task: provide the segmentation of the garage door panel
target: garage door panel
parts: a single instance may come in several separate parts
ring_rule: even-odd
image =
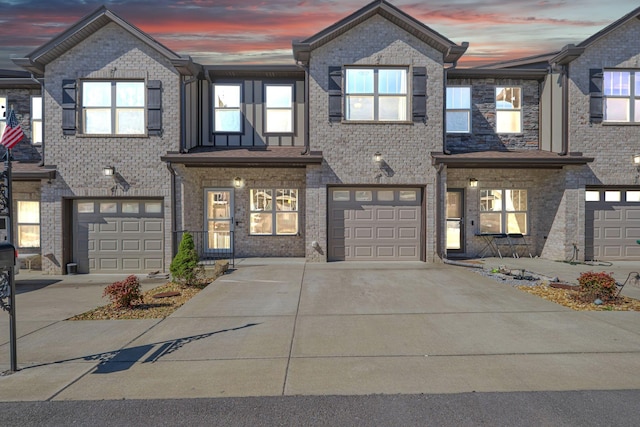
[[[161,270],[163,267],[163,263],[161,259],[157,258],[152,258],[148,259],[144,259],[144,269],[147,270],[153,270],[153,271],[157,270]]]
[[[123,257],[122,262],[123,269],[130,270],[141,270],[141,260],[137,258],[124,258]]]
[[[141,228],[141,224],[139,220],[137,221],[123,221],[122,224],[122,232],[124,233],[129,232],[133,232],[135,233],[140,232]]]
[[[603,211],[604,215],[604,219],[605,221],[614,220],[619,220],[622,218],[621,211],[617,210],[612,210],[614,211],[608,210]]]
[[[622,233],[620,228],[605,227],[604,230],[604,237],[608,239],[613,238],[613,239],[617,239],[621,237]]]
[[[122,243],[122,250],[125,251],[140,251],[141,245],[141,244],[140,240],[123,240]]]
[[[155,240],[147,239],[145,240],[144,241],[144,250],[147,251],[161,251],[163,248],[163,244],[161,240]]]
[[[163,225],[161,221],[151,220],[146,220],[144,223],[144,231],[147,232],[161,232],[163,228]]]
[[[626,228],[625,230],[626,234],[625,237],[631,239],[640,239],[640,228]]]
[[[603,246],[603,255],[606,257],[620,257],[621,255],[621,247],[619,246]]]
[[[373,189],[355,189],[341,188],[337,190],[329,189],[328,260],[416,260],[420,260],[421,224],[421,191],[417,189],[386,188],[382,190]],[[373,194],[372,200],[363,200],[363,194]],[[401,251],[400,246],[408,248]],[[384,200],[380,200],[381,194]]]
[[[627,220],[640,220],[640,208],[636,209],[629,209],[625,210],[626,221]]]
[[[637,246],[626,246],[625,249],[625,254],[624,252],[625,257],[636,257],[640,258],[640,245],[635,245]]]
[[[110,222],[102,223],[98,224],[98,232],[102,233],[107,232],[117,232],[118,230],[117,224],[114,220],[110,220]]]
[[[118,249],[118,241],[116,240],[110,240],[103,239],[99,240],[98,245],[100,251],[117,251]]]
[[[101,270],[117,270],[118,268],[118,259],[116,258],[101,258],[97,261],[99,261],[99,266]]]

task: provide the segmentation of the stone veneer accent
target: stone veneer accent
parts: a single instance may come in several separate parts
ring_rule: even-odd
[[[63,249],[63,236],[71,232],[63,226],[63,200],[70,198],[133,198],[150,197],[163,199],[165,215],[165,271],[171,262],[171,220],[170,173],[159,157],[169,151],[178,151],[180,138],[180,79],[178,73],[166,58],[114,24],[110,23],[49,64],[46,69],[44,104],[46,120],[45,131],[47,145],[45,163],[57,167],[57,177],[51,184],[43,184],[41,212],[48,212],[42,217],[41,235],[43,259],[43,270],[48,273],[59,274],[64,272],[64,264],[70,261],[70,252]],[[94,78],[107,76],[119,77],[130,76],[162,81],[163,135],[148,137],[86,137],[79,134],[68,136],[62,134],[62,79]],[[107,165],[115,166],[118,178],[127,182],[126,190],[119,186],[113,194],[111,190],[115,181],[102,175],[102,168]]]

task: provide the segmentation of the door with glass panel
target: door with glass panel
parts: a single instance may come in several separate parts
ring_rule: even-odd
[[[230,252],[233,248],[233,189],[207,189],[205,198],[206,230],[206,235],[204,245],[205,252]]]
[[[464,208],[463,204],[464,198],[464,189],[448,189],[446,197],[446,247],[448,253],[460,253],[464,252],[464,220],[463,216]]]

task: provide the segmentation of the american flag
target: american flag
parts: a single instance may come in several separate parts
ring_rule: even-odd
[[[1,139],[0,144],[4,146],[8,149],[13,148],[17,143],[23,139],[24,134],[18,121],[13,109],[11,109],[8,116],[5,129]]]

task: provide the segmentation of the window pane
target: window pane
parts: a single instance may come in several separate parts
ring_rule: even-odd
[[[520,109],[521,105],[521,88],[517,87],[496,87],[496,109]]]
[[[145,87],[144,82],[116,82],[116,106],[121,107],[145,107]]]
[[[214,85],[214,108],[240,108],[240,85]]]
[[[111,107],[111,82],[83,82],[82,88],[83,92],[82,101],[84,107]]]
[[[36,144],[37,143],[42,143],[43,141],[42,125],[42,121],[33,121],[32,124],[32,143]]]
[[[395,121],[406,120],[407,110],[406,101],[406,97],[392,97],[387,96],[379,98],[379,120]]]
[[[356,191],[355,194],[355,200],[358,201],[364,201],[369,202],[367,201],[372,201],[372,192],[370,191]]]
[[[630,93],[630,72],[613,72],[609,71],[604,73],[604,94],[607,96],[628,96]]]
[[[346,94],[357,93],[374,93],[374,70],[370,69],[346,69]]]
[[[502,216],[501,213],[480,213],[480,232],[483,233],[495,234],[496,233],[501,233],[502,227],[501,220]]]
[[[272,213],[251,213],[250,218],[250,233],[260,235],[267,235],[272,234]]]
[[[377,193],[377,197],[378,201],[394,201],[394,191],[386,190],[379,190]]]
[[[17,201],[17,223],[40,223],[40,201]]]
[[[215,131],[224,132],[237,132],[241,131],[241,122],[240,118],[241,116],[239,110],[215,110]]]
[[[116,113],[116,134],[145,134],[144,113],[144,109],[119,109]]]
[[[348,190],[334,190],[332,194],[333,201],[349,201],[350,199],[350,194]]]
[[[502,211],[502,190],[481,190],[480,203],[480,211]]]
[[[280,212],[276,214],[276,234],[281,235],[283,234],[287,235],[298,234],[298,213],[294,212],[280,213]]]
[[[496,129],[498,133],[517,133],[521,132],[521,115],[519,111],[497,111],[496,118]]]
[[[374,97],[361,97],[347,96],[347,110],[346,114],[348,120],[374,120]]]
[[[41,120],[42,118],[42,97],[38,96],[34,96],[31,100],[32,100],[31,111],[31,118],[34,120]]]
[[[291,108],[292,100],[292,86],[266,86],[266,104],[267,108]]]
[[[613,121],[628,122],[630,116],[629,111],[630,99],[614,98],[606,98],[605,101],[605,113],[604,111],[605,120],[609,121]]]
[[[634,122],[640,122],[640,100],[635,100],[634,103]]]
[[[446,108],[451,109],[470,109],[470,87],[447,87],[446,100]]]
[[[162,211],[162,204],[159,202],[147,202],[149,203],[145,203],[145,212],[148,213],[161,213]]]
[[[629,202],[640,202],[640,191],[627,191],[626,194],[626,201]]]
[[[298,211],[298,206],[297,202],[298,200],[298,190],[292,189],[282,189],[276,191],[276,210],[281,211]]]
[[[525,213],[507,213],[507,228],[506,233],[516,233],[527,234],[526,220],[527,214]]]
[[[399,194],[399,200],[402,201],[416,201],[417,199],[417,195],[416,191],[400,191]]]
[[[24,248],[29,247],[40,247],[40,225],[18,225],[18,247]]]
[[[213,219],[227,219],[231,217],[230,202],[230,197],[231,193],[228,191],[207,191],[207,212],[208,218]]]
[[[94,211],[94,203],[92,202],[79,202],[77,206],[78,213],[93,213]]]
[[[266,110],[266,132],[292,132],[292,110]]]
[[[505,211],[527,211],[527,190],[505,190],[505,204],[506,202]]]
[[[111,134],[111,109],[93,109],[84,111],[85,119],[85,126],[84,133],[89,134]]]
[[[587,190],[585,193],[585,200],[588,201],[599,201],[600,199],[600,192],[598,191],[591,191]]]
[[[250,191],[251,197],[251,211],[268,211],[272,210],[272,190],[268,189],[253,189]]]
[[[621,192],[619,191],[605,191],[605,201],[610,202],[619,202],[621,199]]]
[[[123,202],[122,205],[122,212],[125,213],[139,213],[139,203],[127,202]]]
[[[100,212],[103,213],[116,213],[117,211],[117,203],[111,202],[102,202],[104,203],[100,203]]]
[[[446,126],[447,132],[454,133],[465,133],[470,131],[469,120],[470,115],[469,112],[460,111],[448,111],[446,114]]]
[[[381,94],[407,94],[407,71],[403,69],[380,69],[378,72],[378,92]]]

